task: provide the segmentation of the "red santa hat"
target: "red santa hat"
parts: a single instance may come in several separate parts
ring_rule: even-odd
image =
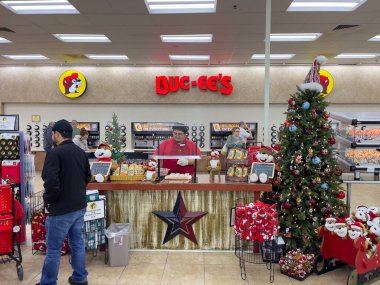
[[[346,222],[344,218],[340,218],[336,220],[336,224],[337,226],[340,225],[346,225]]]
[[[356,222],[355,223],[351,225],[351,229],[358,230],[359,230],[363,233],[367,232],[366,231],[366,229],[364,225],[362,224],[364,223]]]
[[[329,216],[324,220],[329,221],[336,221],[336,218],[332,216]]]
[[[110,149],[111,150],[112,149],[110,145],[105,143],[101,143],[103,144],[99,144],[98,148],[101,149]]]
[[[303,84],[301,84],[300,89],[303,91],[308,90],[315,91],[320,93],[323,92],[323,88],[321,84],[320,83],[320,77],[319,73],[321,65],[325,64],[327,60],[326,57],[322,56],[317,56],[313,62],[308,74],[307,75]]]

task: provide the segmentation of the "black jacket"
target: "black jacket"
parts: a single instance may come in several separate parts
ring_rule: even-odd
[[[49,215],[62,215],[82,209],[86,207],[86,187],[91,178],[90,167],[88,159],[84,151],[77,146],[70,140],[65,140],[57,147],[47,154],[42,173],[42,178],[44,182],[44,187],[45,191],[43,196],[44,200],[44,203]]]

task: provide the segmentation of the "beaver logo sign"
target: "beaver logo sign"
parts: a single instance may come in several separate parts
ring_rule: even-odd
[[[328,71],[322,69],[321,68],[319,72],[320,76],[320,83],[322,86],[323,87],[322,96],[325,97],[329,95],[333,89],[334,85],[334,80],[332,76]]]
[[[76,98],[80,96],[85,92],[87,85],[86,80],[82,73],[79,72],[75,70],[68,70],[62,74],[59,80],[59,88],[63,95],[69,98]]]

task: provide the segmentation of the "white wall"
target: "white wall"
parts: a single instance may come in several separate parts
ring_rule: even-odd
[[[41,123],[47,123],[50,121],[55,121],[63,118],[69,120],[75,119],[79,121],[91,121],[100,122],[101,126],[101,139],[104,140],[104,127],[106,123],[112,119],[112,113],[114,112],[118,115],[120,123],[124,123],[127,128],[127,149],[131,149],[131,122],[139,121],[160,122],[167,122],[171,121],[183,123],[190,125],[205,125],[206,129],[206,134],[205,149],[209,149],[209,122],[233,122],[242,120],[255,122],[259,123],[258,140],[262,142],[263,132],[264,110],[262,104],[220,104],[216,105],[210,104],[116,104],[43,104],[7,103],[4,107],[4,114],[20,114],[20,130],[25,130],[26,125],[31,122],[32,115],[41,115]],[[328,112],[368,111],[380,112],[380,104],[331,104],[328,108]],[[270,125],[274,124],[278,125],[282,123],[285,118],[286,104],[272,104],[270,107]]]

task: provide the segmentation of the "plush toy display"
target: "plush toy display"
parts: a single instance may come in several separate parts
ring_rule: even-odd
[[[335,225],[334,233],[343,239],[346,239],[348,230],[346,225],[345,220],[341,219],[336,222]]]
[[[355,222],[354,224],[350,225],[348,232],[349,237],[354,240],[359,237],[364,236],[366,234],[366,230],[363,224],[359,222]]]
[[[272,163],[274,162],[273,151],[270,147],[265,147],[263,146],[257,153],[255,158],[252,162],[267,163]],[[267,183],[269,179],[268,178],[267,174],[263,173],[258,174],[256,173],[251,173],[249,177],[250,182],[255,183],[259,181],[262,183]]]
[[[359,206],[356,208],[356,212],[354,213],[355,219],[356,221],[365,222],[365,223],[370,220],[369,210],[367,206]]]
[[[328,231],[333,232],[334,232],[336,225],[335,226],[336,222],[336,219],[333,217],[329,217],[327,218],[326,219],[325,227]]]
[[[147,169],[146,172],[146,180],[151,181],[155,181],[157,178],[156,168],[157,166],[157,161],[155,159],[151,159],[148,163]]]
[[[116,170],[118,166],[116,162],[117,161],[112,160],[112,151],[111,153],[112,147],[107,144],[100,144],[96,150],[95,153],[95,157],[97,158],[97,162],[111,162],[111,171],[112,171]],[[100,174],[94,174],[94,177],[95,181],[100,183],[104,182],[108,180],[108,176]]]
[[[211,150],[211,154],[208,158],[208,171],[210,171],[210,183],[214,183],[215,181],[215,176],[217,173],[218,177],[218,181],[219,183],[221,182],[221,178],[220,174],[221,170],[221,166],[219,152],[216,150]]]

